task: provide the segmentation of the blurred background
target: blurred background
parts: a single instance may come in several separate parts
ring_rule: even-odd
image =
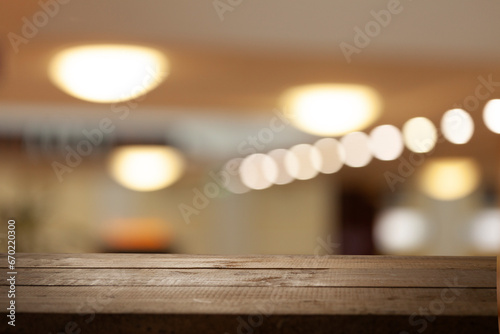
[[[498,1],[414,1],[379,0],[366,2],[277,0],[273,1],[226,0],[194,1],[70,0],[2,1],[0,13],[0,178],[1,250],[7,251],[7,219],[16,219],[17,252],[163,252],[197,254],[316,254],[491,255],[500,253],[500,213],[498,191],[500,184],[500,57]]]

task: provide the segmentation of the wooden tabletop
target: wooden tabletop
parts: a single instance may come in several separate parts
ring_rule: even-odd
[[[497,283],[496,258],[490,257],[305,256],[219,256],[144,254],[18,254],[16,268],[16,327],[8,326],[5,318],[0,325],[0,332],[37,333],[305,333],[498,333]],[[7,280],[2,280],[0,294],[5,300],[8,292]],[[4,272],[8,271],[6,261],[1,261]]]

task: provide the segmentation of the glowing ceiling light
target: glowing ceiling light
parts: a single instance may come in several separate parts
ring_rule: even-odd
[[[379,95],[374,89],[364,86],[359,85],[335,84],[316,84],[296,87],[286,91],[282,98],[282,105],[287,115],[295,126],[304,131],[312,134],[324,136],[336,136],[364,128],[372,123],[379,115],[381,107],[381,100]]]
[[[471,116],[463,109],[453,109],[447,111],[443,116],[441,122],[441,130],[445,138],[452,143],[457,144],[464,144],[468,142],[471,138],[474,132],[474,123]]]
[[[55,55],[49,66],[49,76],[55,85],[70,95],[88,101],[104,103],[111,103],[133,99],[150,91],[156,87],[165,79],[168,69],[168,64],[164,55],[159,51],[149,48],[136,46],[104,44],[105,45],[88,45],[75,47],[64,50]]]
[[[252,189],[259,190],[265,189],[271,186],[276,180],[278,176],[278,168],[274,160],[267,155],[258,153],[250,155],[243,160],[239,169],[241,180],[244,185]]]
[[[485,105],[483,113],[483,118],[486,125],[492,132],[500,134],[500,99],[494,99],[492,100],[491,100]]]
[[[382,253],[391,254],[410,254],[418,250],[424,245],[430,234],[430,230],[429,223],[419,211],[413,209],[401,208],[394,208],[386,210],[379,215],[376,220],[374,230],[374,241],[376,246]]]
[[[312,161],[321,159],[321,155],[317,148],[311,145],[307,144],[300,144],[294,146],[290,149],[285,157],[285,166],[288,173],[295,178],[299,180],[305,180],[310,179],[314,177],[318,174],[318,170],[314,167],[315,163]]]
[[[437,131],[433,123],[428,119],[424,117],[417,117],[409,120],[404,124],[403,129],[403,135],[404,141],[407,147],[412,151],[416,153],[425,153],[431,151],[434,147],[436,143],[437,139]]]
[[[435,199],[447,201],[463,198],[473,192],[478,186],[480,179],[480,173],[479,168],[476,162],[469,158],[442,158],[429,161],[423,166],[422,173],[419,181],[421,190],[429,196]]]
[[[146,146],[135,145],[131,146],[125,146],[114,149],[110,156],[109,165],[109,169],[113,178],[120,184],[130,189],[140,191],[152,191],[164,188],[172,184],[180,178],[184,170],[184,159],[179,151],[171,147],[157,145]]]
[[[471,229],[471,241],[476,249],[482,252],[492,254],[492,255],[500,253],[500,209],[486,209],[481,212],[473,219]]]
[[[380,160],[387,161],[394,160],[398,158],[403,151],[404,147],[403,139],[401,133],[397,127],[390,125],[382,125],[373,129],[370,134],[370,148],[374,156]]]
[[[354,132],[348,134],[341,138],[341,143],[345,150],[345,164],[351,167],[362,167],[367,165],[372,159],[372,155],[370,151],[369,144],[369,137],[365,133],[361,132]]]
[[[317,141],[314,145],[319,151],[322,159],[314,159],[313,162],[314,166],[319,172],[327,174],[334,173],[341,169],[344,163],[345,159],[345,152],[344,148],[336,139],[330,138],[324,138]]]

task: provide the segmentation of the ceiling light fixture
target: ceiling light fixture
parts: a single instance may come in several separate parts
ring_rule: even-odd
[[[53,58],[49,67],[49,77],[56,86],[70,95],[83,100],[101,103],[111,103],[133,99],[150,91],[156,87],[164,80],[168,73],[168,63],[164,54],[154,49],[145,47],[125,45],[102,44],[104,45],[88,45],[69,48],[57,53]]]
[[[439,200],[448,201],[460,199],[472,193],[478,186],[480,179],[480,173],[478,165],[472,158],[439,158],[428,161],[423,167],[422,174],[420,180],[420,187],[424,193],[433,198]]]
[[[381,99],[378,93],[373,89],[369,87],[360,85],[338,84],[315,84],[291,88],[283,94],[281,101],[282,106],[287,116],[296,127],[308,133],[323,136],[339,136],[349,132],[363,129],[372,123],[379,115],[381,107]]]
[[[109,161],[109,169],[112,177],[120,184],[130,189],[138,191],[152,191],[164,188],[172,184],[180,178],[184,170],[185,163],[181,153],[178,150],[171,147],[160,145],[132,145],[115,148],[112,152]]]

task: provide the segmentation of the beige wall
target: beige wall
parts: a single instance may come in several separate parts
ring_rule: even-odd
[[[13,155],[0,163],[0,197],[3,221],[13,216],[17,221],[18,252],[93,252],[101,250],[100,232],[105,223],[116,218],[135,217],[160,217],[171,229],[174,235],[174,250],[186,253],[205,253],[236,254],[240,253],[293,254],[313,254],[318,246],[318,238],[324,239],[335,230],[330,212],[335,212],[335,198],[334,185],[329,178],[319,177],[309,181],[298,181],[286,186],[277,186],[261,191],[253,191],[239,196],[221,191],[219,196],[209,200],[208,205],[196,215],[191,216],[191,221],[188,225],[181,215],[178,207],[181,202],[192,206],[194,188],[201,189],[211,180],[207,175],[210,170],[200,170],[185,177],[172,187],[155,192],[145,193],[130,191],[117,184],[107,175],[103,161],[95,158],[85,161],[72,172],[64,175],[64,181],[60,183],[51,169],[49,158],[35,162]],[[4,234],[0,239],[2,249],[6,249]],[[23,205],[29,207],[28,211],[22,209]],[[10,213],[4,212],[7,207]]]

